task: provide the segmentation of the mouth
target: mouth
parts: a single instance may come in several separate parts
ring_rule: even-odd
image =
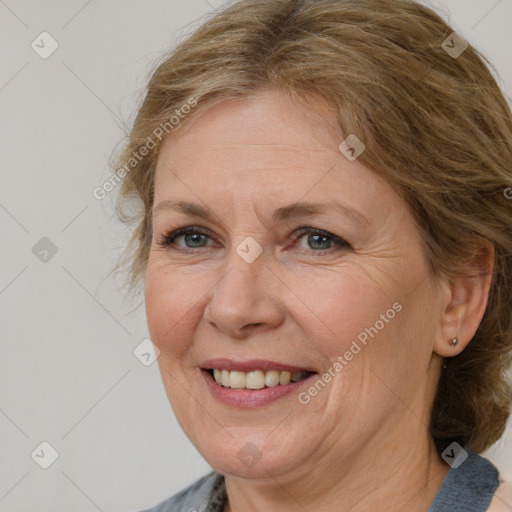
[[[268,406],[288,396],[293,396],[300,387],[307,385],[318,373],[311,368],[287,365],[273,361],[253,360],[240,362],[226,359],[214,359],[203,362],[199,368],[204,380],[205,385],[212,397],[224,405],[238,409],[257,409]]]

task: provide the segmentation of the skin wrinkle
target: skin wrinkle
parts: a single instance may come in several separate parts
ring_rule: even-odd
[[[325,123],[323,128],[314,110],[307,117],[295,116],[296,105],[283,95],[270,94],[263,98],[219,104],[189,127],[187,134],[165,140],[156,171],[155,204],[170,198],[209,205],[217,220],[213,223],[162,210],[153,217],[156,237],[173,226],[198,225],[212,230],[221,243],[182,253],[152,245],[146,275],[146,307],[151,338],[161,351],[158,361],[166,390],[180,425],[208,462],[225,476],[232,512],[243,510],[294,509],[330,510],[330,503],[343,503],[347,511],[381,510],[383,501],[394,511],[409,503],[415,511],[426,512],[448,469],[439,457],[426,425],[442,361],[434,352],[447,337],[444,316],[451,299],[451,288],[437,285],[424,255],[417,226],[401,198],[385,180],[359,162],[350,162],[336,149],[342,134]],[[198,366],[206,359],[216,357],[272,359],[326,371],[364,329],[373,325],[397,301],[403,307],[307,406],[292,395],[257,410],[244,411],[220,404],[208,392]],[[335,199],[355,207],[372,221],[365,235],[339,214],[315,217],[268,224],[274,209],[299,201],[319,203]],[[309,225],[336,234],[355,246],[319,256],[288,248],[290,231]],[[260,241],[266,251],[250,265],[240,258],[234,249],[248,235]],[[263,458],[250,469],[236,456],[247,441],[261,449]],[[229,153],[223,152],[225,140],[245,140]],[[191,394],[175,387],[170,375],[189,386]],[[275,173],[259,172],[267,160],[273,160]],[[290,147],[290,152],[274,152],[275,141]],[[169,160],[181,175],[164,172]],[[229,187],[219,179],[229,170]],[[314,122],[318,133],[313,136],[309,121]],[[256,143],[245,144],[247,137]]]
[[[134,300],[144,279],[150,336],[162,351],[159,360],[165,387],[182,428],[205,458],[225,475],[232,512],[271,510],[335,510],[341,512],[426,510],[445,469],[437,457],[453,439],[481,454],[502,436],[510,410],[511,387],[505,376],[511,360],[512,333],[502,327],[511,324],[512,225],[510,203],[512,130],[510,109],[492,74],[492,64],[470,44],[457,61],[441,46],[453,29],[437,12],[407,0],[386,0],[286,2],[240,0],[212,17],[155,65],[126,142],[114,156],[111,167],[115,174],[92,193],[100,201],[118,185],[117,217],[133,232],[116,270],[127,270],[125,283]],[[371,326],[395,300],[404,308],[307,406],[287,400],[244,414],[215,402],[202,385],[200,364],[206,357],[267,357],[327,370],[359,333]],[[299,219],[348,239],[354,249],[316,258],[287,247],[297,223],[270,222],[274,210],[292,201],[323,200],[334,197],[359,207],[376,225],[366,240],[340,216]],[[218,242],[206,249],[181,253],[157,245],[157,241],[182,225],[204,225]],[[150,209],[157,199],[185,200],[210,207],[217,221],[208,223],[167,212],[157,223],[153,242]],[[484,240],[495,254],[491,293],[486,311],[489,280],[464,281],[480,248],[477,239]],[[246,234],[255,237],[265,250],[250,266],[237,257],[236,248]],[[351,164],[337,150],[348,134],[359,137],[367,150]],[[250,470],[235,456],[246,439],[258,445],[264,457]],[[387,224],[393,232],[391,243],[376,231]],[[437,449],[424,442],[428,426]],[[271,92],[281,92],[279,101],[268,101]],[[152,149],[141,159],[141,144]],[[453,336],[460,338],[456,348],[449,345]],[[399,195],[399,202],[379,178]],[[177,126],[168,116],[177,112]]]

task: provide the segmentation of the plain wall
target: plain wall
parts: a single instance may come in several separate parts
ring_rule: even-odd
[[[122,126],[131,121],[153,60],[198,25],[198,20],[223,3],[215,0],[102,0],[7,0],[0,2],[0,102],[1,146],[0,224],[2,235],[0,262],[0,511],[123,511],[144,509],[175,493],[210,470],[179,428],[165,395],[156,363],[146,368],[132,352],[148,335],[143,307],[133,313],[111,272],[128,233],[112,219],[112,193],[101,202],[91,192],[109,176],[107,159],[122,136]],[[512,0],[440,0],[433,3],[451,20],[453,28],[488,56],[501,74],[503,90],[512,96],[512,69],[510,53],[512,46]],[[512,481],[512,435],[510,427],[501,442],[487,453],[506,477]],[[30,456],[43,440],[51,444],[60,456],[48,469],[42,469]],[[42,31],[48,31],[60,46],[45,60],[30,45]],[[49,448],[36,449],[40,461],[51,456]]]

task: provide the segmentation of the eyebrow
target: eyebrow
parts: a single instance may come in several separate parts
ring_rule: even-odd
[[[320,203],[303,202],[295,203],[276,209],[272,216],[272,220],[275,222],[321,214],[327,214],[330,210],[338,212],[357,223],[370,227],[372,221],[367,217],[355,210],[336,201],[332,201],[319,204]],[[153,213],[163,210],[173,210],[187,215],[212,221],[217,218],[209,209],[194,203],[185,201],[164,200],[153,207]]]

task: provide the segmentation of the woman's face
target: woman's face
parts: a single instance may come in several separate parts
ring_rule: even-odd
[[[166,139],[157,164],[153,218],[153,238],[145,280],[147,317],[151,338],[161,352],[158,360],[165,388],[181,427],[207,461],[218,471],[250,478],[307,472],[314,466],[331,470],[338,464],[346,464],[354,454],[371,456],[414,438],[428,439],[428,417],[439,369],[431,360],[443,303],[443,290],[433,279],[422,250],[419,234],[406,204],[383,179],[356,159],[352,162],[337,148],[346,136],[336,126],[335,117],[324,108],[300,106],[278,92],[266,92],[250,99],[224,101],[199,117],[183,132]],[[187,227],[190,231],[172,236],[176,230]]]

